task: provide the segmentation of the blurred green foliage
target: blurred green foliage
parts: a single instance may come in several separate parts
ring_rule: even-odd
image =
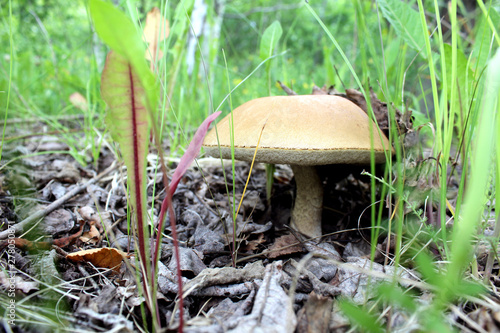
[[[204,1],[205,7],[202,19],[197,19],[195,13],[201,10],[194,0],[184,0],[163,2],[150,0],[122,0],[113,2],[136,21],[138,30],[142,27],[147,12],[154,6],[159,7],[170,23],[170,37],[161,44],[165,55],[158,65],[163,97],[162,109],[169,126],[165,130],[170,137],[172,152],[188,144],[183,130],[196,127],[205,117],[219,106],[225,112],[253,98],[285,94],[275,82],[279,80],[300,94],[309,94],[313,86],[334,85],[339,92],[347,88],[360,89],[338,51],[301,1],[295,0],[270,1],[216,0]],[[107,49],[93,32],[85,0],[68,3],[62,0],[38,1],[11,1],[13,16],[9,16],[9,1],[1,2],[0,49],[0,114],[2,118],[5,111],[10,65],[13,65],[9,118],[28,117],[42,120],[49,116],[83,113],[69,102],[69,96],[76,91],[87,98],[90,108],[86,115],[85,132],[93,138],[93,127],[104,129],[100,120],[105,108],[99,93],[100,76]],[[408,47],[403,36],[384,17],[384,13],[376,1],[311,1],[312,7],[338,42],[365,87],[371,86],[381,100],[392,102],[400,109],[412,108],[418,125],[426,123],[433,114],[428,66],[424,52]],[[459,43],[460,51],[467,57],[474,51],[470,64],[479,66],[475,72],[476,77],[487,61],[491,32],[482,18],[474,15],[464,3],[459,2],[459,9],[463,19],[462,38]],[[225,100],[231,89],[244,80],[261,63],[260,44],[263,33],[274,21],[278,21],[284,31],[274,53],[276,57],[267,65],[260,68]],[[193,43],[191,30],[201,23],[204,27]],[[444,26],[444,42],[450,41],[450,32]],[[408,7],[418,13],[415,1],[408,1]],[[442,1],[438,5],[442,13],[446,13],[446,2]],[[432,46],[433,52],[440,49],[435,37]],[[424,1],[426,8],[433,8],[433,1]],[[499,21],[497,13],[492,10],[494,23]],[[13,46],[11,51],[9,35],[12,29]],[[484,42],[474,44],[475,36]],[[429,14],[430,25],[434,24],[433,17]],[[392,1],[383,1],[386,5],[391,6]]]
[[[97,73],[92,73],[92,51],[93,43],[91,31],[89,25],[84,1],[79,1],[70,6],[64,1],[59,0],[51,1],[26,1],[12,1],[12,15],[10,23],[8,2],[4,1],[1,5],[1,16],[0,37],[2,53],[0,59],[0,86],[5,90],[8,85],[9,61],[13,60],[12,96],[9,114],[12,117],[21,117],[33,109],[38,109],[47,114],[58,114],[65,106],[71,93],[78,91],[85,96],[88,82]],[[11,28],[14,42],[12,52],[14,57],[10,60],[9,34]],[[1,112],[5,112],[5,93],[1,93],[0,98]]]
[[[9,116],[14,117],[33,114],[37,108],[43,114],[77,113],[81,111],[72,108],[66,109],[69,95],[76,91],[87,97],[88,92],[95,94],[106,51],[104,47],[93,34],[87,13],[85,0],[69,3],[60,0],[46,1],[26,1],[12,1],[12,23],[9,22],[8,2],[4,1],[1,6],[2,22],[0,29],[2,52],[0,59],[0,86],[7,87],[9,64],[9,28],[12,28],[14,44],[13,53],[13,91]],[[230,75],[230,83],[234,86],[247,75],[260,63],[259,44],[263,32],[273,21],[278,20],[283,28],[283,35],[275,53],[286,52],[275,60],[271,69],[272,81],[281,80],[299,93],[310,93],[312,85],[335,84],[338,90],[343,90],[341,80],[349,88],[354,87],[354,82],[344,64],[310,14],[299,1],[283,1],[272,3],[265,1],[208,1],[206,21],[211,25],[216,19],[223,4],[224,9],[220,39],[209,46],[211,59],[204,59],[210,78],[212,97],[216,106],[228,93],[224,60],[222,54],[224,50]],[[165,68],[167,68],[166,84],[174,74],[171,70],[179,59],[174,59],[172,55],[182,58],[172,97],[176,108],[183,108],[182,114],[190,113],[188,117],[194,125],[208,112],[207,82],[203,75],[200,53],[196,52],[196,66],[193,75],[185,75],[186,68],[184,62],[189,25],[179,31],[179,25],[175,25],[174,12],[182,6],[180,13],[187,18],[193,11],[192,1],[169,1],[166,12],[172,28]],[[359,68],[359,48],[364,46],[363,39],[356,35],[356,9],[352,1],[324,1],[314,6],[324,22],[340,41],[348,57],[353,60],[355,68]],[[235,106],[250,99],[267,95],[265,70],[257,71],[232,97]],[[161,6],[159,1],[122,1],[120,7],[125,10],[133,7],[142,23],[148,10],[154,6]],[[366,20],[370,30],[378,32],[378,20],[376,15],[372,15]],[[371,61],[368,76],[376,83],[378,62]],[[279,87],[273,86],[272,94],[284,94]],[[363,2],[364,10],[372,10],[370,2]],[[384,24],[383,33],[390,37],[391,33]],[[196,101],[184,99],[191,95],[198,95]],[[5,106],[5,92],[0,97],[1,105]],[[199,38],[200,46],[205,47],[203,38],[203,34]],[[398,49],[397,43],[392,42],[389,47]],[[94,96],[94,104],[99,102],[98,96]],[[340,78],[336,74],[333,65],[337,68]]]

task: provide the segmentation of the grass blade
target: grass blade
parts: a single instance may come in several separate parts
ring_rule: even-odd
[[[408,3],[398,0],[377,0],[378,4],[385,18],[389,21],[391,25],[406,42],[415,50],[420,51],[425,47],[424,32],[421,25],[419,23],[419,15]]]

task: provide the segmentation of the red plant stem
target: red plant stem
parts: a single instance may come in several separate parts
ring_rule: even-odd
[[[181,264],[180,260],[178,240],[174,215],[173,209],[172,205],[169,205],[170,215],[170,222],[173,241],[175,258],[177,265],[177,270],[176,270],[178,282],[178,286],[179,290],[178,289],[179,307],[179,327],[178,332],[181,333],[183,332],[183,318],[184,314],[183,307],[183,290],[181,270]]]
[[[153,272],[155,272],[156,266],[156,260],[159,253],[160,244],[161,238],[161,233],[163,229],[165,217],[165,214],[168,208],[170,215],[170,221],[172,237],[173,239],[174,255],[177,265],[176,273],[178,281],[178,285],[179,291],[178,290],[179,306],[179,328],[178,332],[181,333],[183,332],[183,318],[184,314],[183,307],[183,294],[182,275],[181,270],[179,250],[178,239],[174,214],[173,208],[171,202],[171,196],[170,189],[167,183],[167,194],[162,203],[160,212],[157,236],[156,237],[155,251],[153,259]]]
[[[162,203],[160,211],[159,221],[154,249],[151,249],[152,253],[152,268],[151,270],[153,278],[156,274],[156,268],[160,252],[162,234],[164,227],[165,214],[168,208],[170,212],[170,220],[174,249],[174,254],[177,265],[177,270],[178,286],[179,290],[178,294],[179,300],[179,313],[180,315],[178,332],[182,333],[184,324],[183,320],[184,314],[183,304],[182,277],[180,267],[180,259],[178,247],[178,241],[175,220],[175,214],[172,205],[172,194],[175,190],[176,186],[170,187],[167,175],[167,171],[163,154],[161,147],[158,143],[159,142],[157,129],[154,121],[152,125],[153,135],[158,146],[158,150],[160,158],[160,165],[162,172],[162,178],[166,191],[166,195]],[[157,318],[159,318],[159,307],[156,305],[157,314]],[[152,280],[152,284],[156,279]],[[152,287],[154,291],[154,286],[152,286]]]
[[[184,313],[183,304],[182,277],[180,267],[180,259],[178,247],[178,241],[175,220],[175,214],[172,205],[172,192],[175,192],[176,184],[174,188],[170,187],[167,175],[167,171],[163,154],[161,147],[158,143],[159,142],[156,125],[152,123],[153,135],[158,146],[158,150],[160,158],[160,165],[162,172],[162,178],[166,191],[166,195],[162,203],[160,211],[159,221],[154,249],[151,249],[152,253],[152,276],[155,276],[156,272],[156,266],[159,258],[162,234],[164,227],[165,214],[168,208],[170,212],[170,223],[171,225],[175,259],[177,263],[177,270],[178,286],[179,290],[178,294],[179,300],[179,311],[180,315],[179,328],[178,332],[183,333],[183,319]],[[159,309],[156,305],[157,312],[157,316],[159,319]]]
[[[167,209],[170,211],[170,220],[174,249],[174,254],[177,265],[178,290],[180,319],[179,328],[179,332],[183,333],[183,301],[182,278],[180,264],[179,248],[175,221],[175,217],[172,204],[172,195],[175,191],[182,176],[198,153],[202,144],[204,136],[213,120],[219,116],[222,111],[217,111],[206,118],[197,130],[185,153],[181,159],[172,177],[170,184],[167,177],[167,173],[162,151],[159,142],[155,123],[152,124],[153,133],[160,157],[160,164],[162,171],[163,181],[166,191],[166,195],[161,206],[158,226],[157,230],[156,241],[152,255],[153,260],[152,271],[153,277],[156,272],[156,264],[159,259],[160,248],[162,232],[164,227],[164,220]],[[155,286],[152,286],[152,290],[155,290]]]
[[[172,193],[176,189],[171,187],[168,180],[166,167],[164,161],[163,153],[160,146],[158,150],[160,155],[160,164],[162,171],[162,178],[166,191],[166,195],[162,203],[160,210],[159,220],[154,250],[152,254],[152,273],[154,277],[156,273],[156,266],[159,259],[161,244],[162,233],[164,228],[164,222],[167,209],[170,211],[170,222],[172,233],[175,260],[177,264],[177,269],[176,276],[177,274],[179,292],[178,290],[179,304],[179,315],[180,315],[178,332],[182,333],[184,324],[183,319],[184,315],[183,302],[182,278],[180,266],[180,257],[178,247],[178,238],[176,230],[175,215],[172,204]],[[153,134],[155,138],[155,142],[158,142],[157,137],[157,130],[155,124],[153,124]],[[157,315],[159,319],[159,310],[157,306]]]

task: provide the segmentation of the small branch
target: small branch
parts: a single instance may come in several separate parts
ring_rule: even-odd
[[[297,95],[297,93],[293,91],[293,90],[289,88],[284,84],[280,81],[279,80],[277,81],[278,83],[281,87],[287,94],[287,95],[291,96],[289,95]]]
[[[113,164],[107,169],[100,174],[88,181],[87,183],[76,186],[73,190],[70,191],[60,198],[49,205],[45,209],[38,211],[32,215],[22,221],[15,224],[6,230],[0,232],[0,240],[6,239],[11,233],[16,233],[20,232],[28,225],[45,216],[49,214],[53,211],[58,208],[70,199],[82,191],[90,185],[97,182],[116,168],[117,164]]]

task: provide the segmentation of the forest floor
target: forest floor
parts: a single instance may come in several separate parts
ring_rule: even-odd
[[[353,327],[339,309],[338,299],[342,297],[361,305],[374,300],[376,286],[383,282],[393,282],[395,275],[399,288],[414,291],[423,305],[428,304],[431,294],[417,271],[401,267],[396,274],[392,261],[393,242],[388,242],[387,234],[382,231],[376,245],[375,261],[370,261],[370,179],[359,175],[360,169],[348,169],[342,179],[326,179],[322,240],[305,240],[288,227],[294,192],[293,174],[287,165],[277,165],[270,204],[266,198],[266,174],[263,164],[254,167],[233,231],[233,177],[236,206],[240,201],[250,167],[250,163],[236,162],[233,176],[230,161],[225,162],[225,180],[220,160],[201,157],[186,173],[172,198],[180,244],[180,262],[184,286],[185,332],[294,332],[345,332]],[[87,332],[133,332],[144,326],[140,306],[146,304],[137,285],[133,235],[127,220],[126,173],[106,144],[102,145],[98,162],[81,166],[68,152],[69,146],[58,135],[41,135],[18,140],[4,147],[4,160],[13,162],[3,167],[0,174],[0,218],[3,222],[0,261],[8,270],[0,271],[0,283],[8,290],[10,277],[15,276],[16,322],[11,327],[16,332],[48,332],[54,329]],[[158,312],[164,327],[175,330],[178,323],[176,266],[170,228],[167,224],[164,234],[158,271]],[[466,308],[466,302],[447,315],[447,320],[458,328],[472,329],[478,325],[486,330],[499,329],[496,313],[485,307]],[[151,221],[157,221],[161,203],[165,195],[161,175],[155,168],[157,155],[152,151],[148,156],[148,202]],[[392,308],[378,318],[388,330],[411,331],[421,328],[418,317],[403,309]],[[8,244],[13,237],[7,226],[23,225],[24,233],[17,232],[14,251]],[[18,125],[15,135],[31,132],[39,125],[28,128]],[[170,159],[170,168],[174,171],[177,159]]]

